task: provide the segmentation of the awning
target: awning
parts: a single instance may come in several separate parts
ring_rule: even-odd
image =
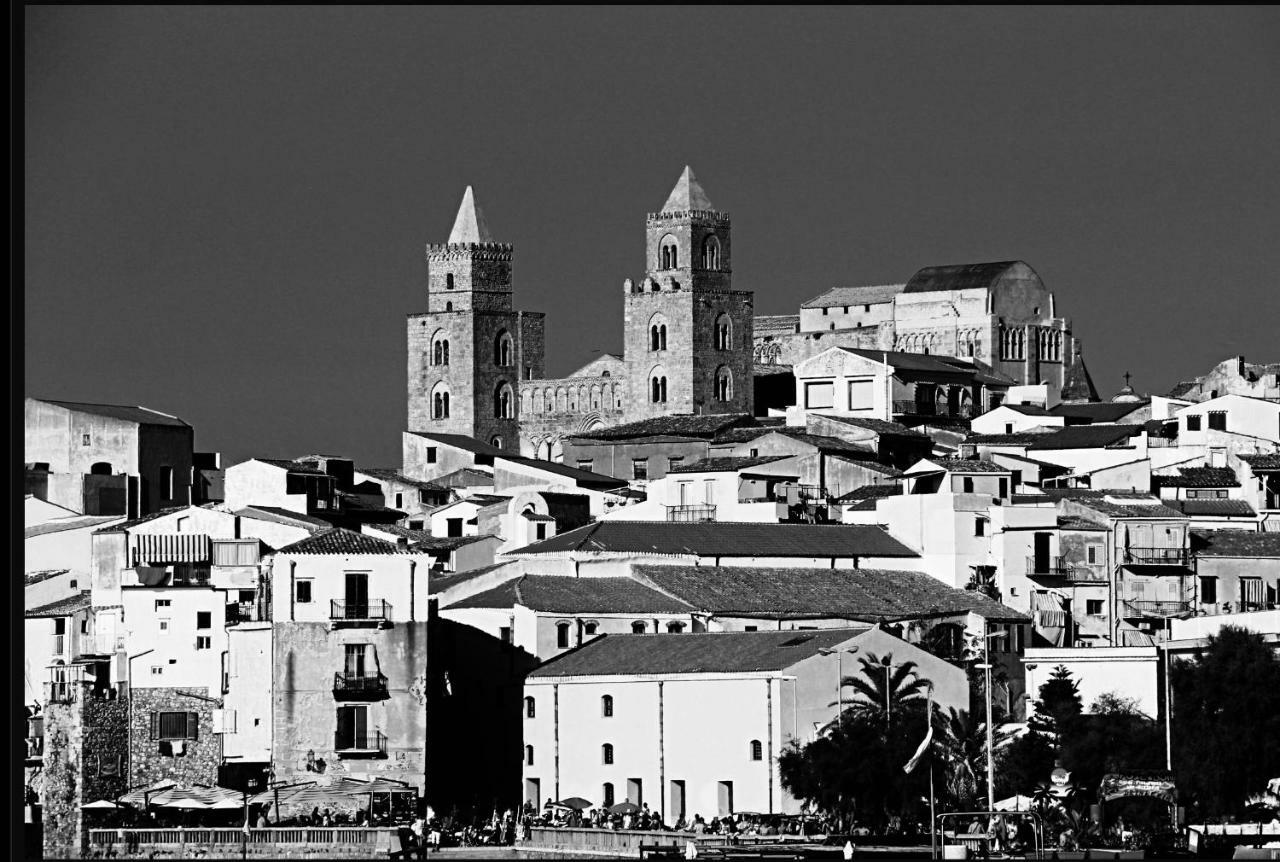
[[[207,534],[174,533],[176,534],[141,534],[134,536],[134,564],[156,563],[205,562],[210,560],[210,540]]]

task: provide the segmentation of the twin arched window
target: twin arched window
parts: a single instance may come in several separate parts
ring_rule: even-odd
[[[717,401],[723,402],[727,402],[731,400],[733,396],[733,390],[732,371],[726,366],[722,366],[716,371],[715,384],[715,397]]]
[[[650,350],[654,351],[667,350],[667,328],[665,323],[653,323],[650,328]]]
[[[642,621],[636,621],[632,623],[631,629],[633,634],[642,634],[646,633],[646,624]]]
[[[717,350],[724,351],[731,349],[732,341],[732,324],[728,314],[722,314],[718,316],[715,325],[715,346]]]
[[[660,248],[660,266],[663,270],[679,268],[678,253],[678,248],[675,237],[668,234],[661,239]]]
[[[432,395],[432,418],[437,420],[449,418],[449,392],[443,383],[436,385]]]
[[[667,378],[664,376],[655,376],[651,377],[650,386],[652,403],[667,403]]]
[[[450,345],[448,337],[444,335],[437,334],[433,339],[432,348],[432,364],[448,366],[449,362]]]
[[[510,384],[504,381],[499,383],[494,392],[494,418],[505,419],[514,418],[514,400]]]
[[[513,361],[512,357],[513,353],[512,339],[509,333],[505,329],[496,336],[494,348],[494,364],[500,367],[508,367],[512,365]]]
[[[669,622],[666,627],[668,633],[684,633],[684,624],[680,622]]]
[[[720,246],[717,238],[713,235],[709,235],[704,240],[702,246],[702,268],[706,270],[720,270]]]

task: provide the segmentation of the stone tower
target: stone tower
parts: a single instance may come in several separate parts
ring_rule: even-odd
[[[752,350],[753,293],[732,290],[730,221],[728,212],[717,211],[687,166],[660,211],[646,217],[646,276],[638,283],[625,281],[624,336],[628,399],[625,420],[632,421],[661,415],[751,412],[753,407]]]
[[[544,314],[512,309],[512,245],[495,242],[471,189],[468,185],[446,245],[427,245],[427,312],[408,315],[408,430],[466,435],[503,448],[518,452],[519,380],[544,377]]]

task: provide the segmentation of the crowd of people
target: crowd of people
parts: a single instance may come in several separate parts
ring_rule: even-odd
[[[697,834],[771,836],[815,834],[815,828],[812,819],[771,815],[730,815],[712,817],[709,821],[696,812],[691,819],[682,814],[673,822],[666,821],[646,803],[639,806],[622,806],[627,810],[612,810],[605,808],[574,809],[548,800],[539,813],[531,802],[525,802],[521,814],[523,837],[528,841],[532,827],[613,829],[620,830],[685,832]]]

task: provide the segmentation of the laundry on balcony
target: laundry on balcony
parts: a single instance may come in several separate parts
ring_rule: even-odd
[[[143,534],[134,536],[133,565],[206,562],[210,561],[210,537],[206,534],[198,534],[177,533],[175,534]]]
[[[1063,598],[1053,593],[1044,591],[1037,591],[1032,594],[1032,610],[1036,631],[1055,646],[1064,646],[1068,627],[1068,616],[1063,606]]]

